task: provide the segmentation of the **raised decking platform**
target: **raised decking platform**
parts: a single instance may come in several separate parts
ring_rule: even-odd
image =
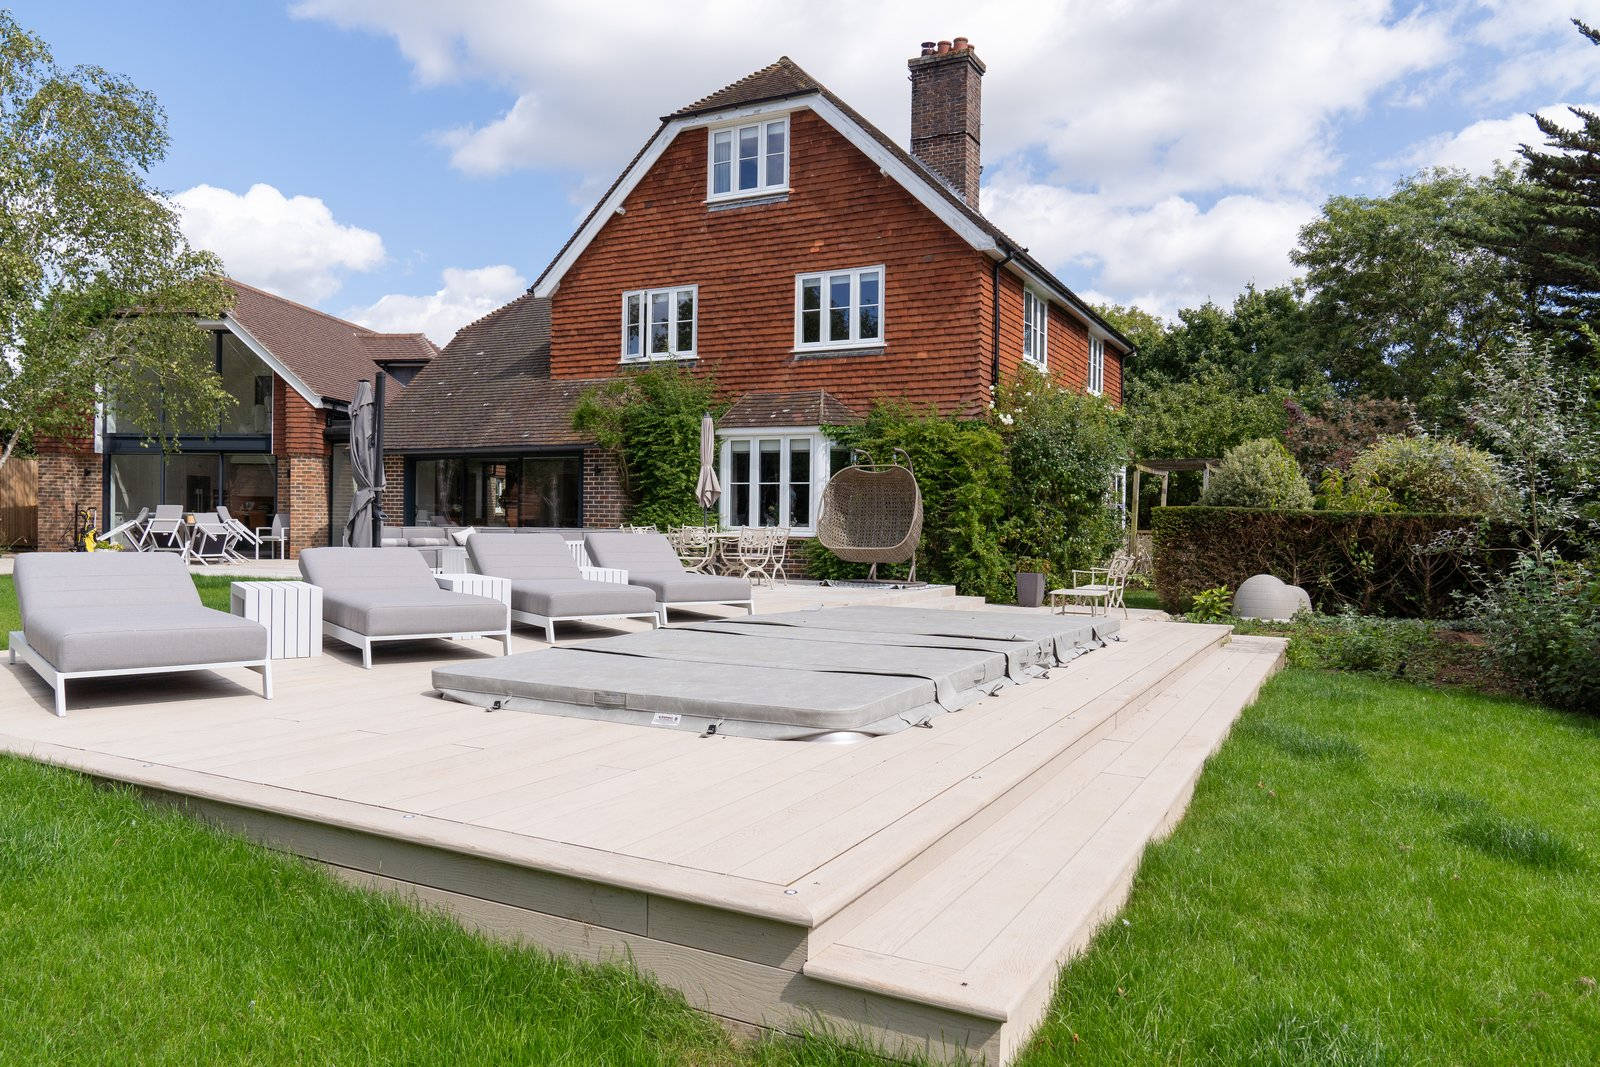
[[[603,722],[481,710],[428,695],[430,668],[480,654],[476,647],[428,643],[384,655],[373,672],[341,653],[277,665],[276,700],[261,701],[247,672],[79,684],[66,720],[51,716],[48,690],[24,667],[0,674],[0,748],[143,788],[275,846],[330,864],[350,879],[446,907],[468,924],[589,959],[625,955],[707,1011],[745,1023],[779,1028],[822,1023],[935,1055],[1008,1061],[1045,1009],[1059,966],[1121,902],[1144,847],[1180,814],[1204,760],[1282,657],[1281,641],[1230,638],[1226,627],[1132,621],[1120,642],[924,728],[845,746],[708,737]]]

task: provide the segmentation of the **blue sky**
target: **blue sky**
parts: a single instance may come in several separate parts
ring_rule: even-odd
[[[1307,4],[1106,0],[1064,3],[765,3],[553,5],[517,0],[302,0],[296,4],[54,1],[12,4],[17,20],[47,39],[63,63],[99,63],[157,93],[169,116],[172,150],[154,179],[178,198],[191,239],[213,248],[238,277],[384,329],[425,329],[442,343],[457,326],[514,296],[535,276],[662,114],[786,53],[902,141],[910,102],[904,64],[921,39],[967,35],[985,60],[985,210],[1088,297],[1140,303],[1159,313],[1289,277],[1294,234],[1329,194],[1384,192],[1398,177],[1434,163],[1482,170],[1533,134],[1527,111],[1600,100],[1600,54],[1565,23],[1573,14],[1600,23],[1600,3],[1338,0]]]

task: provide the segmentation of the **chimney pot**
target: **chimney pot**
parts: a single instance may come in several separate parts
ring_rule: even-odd
[[[951,42],[947,40],[942,40],[938,42],[937,51],[940,54],[945,54],[951,51]]]
[[[920,55],[926,56],[934,54],[936,45],[935,41],[922,41]]]
[[[969,39],[963,36],[954,38],[953,48],[956,52],[966,50],[969,46]]]

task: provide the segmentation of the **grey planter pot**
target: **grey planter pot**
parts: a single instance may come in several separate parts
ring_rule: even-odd
[[[1016,578],[1017,603],[1024,607],[1038,607],[1043,604],[1046,584],[1044,574],[1035,572],[1017,572]]]

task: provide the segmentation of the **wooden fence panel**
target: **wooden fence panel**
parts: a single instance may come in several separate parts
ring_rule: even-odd
[[[11,458],[0,469],[0,548],[38,545],[38,460],[30,458]]]

